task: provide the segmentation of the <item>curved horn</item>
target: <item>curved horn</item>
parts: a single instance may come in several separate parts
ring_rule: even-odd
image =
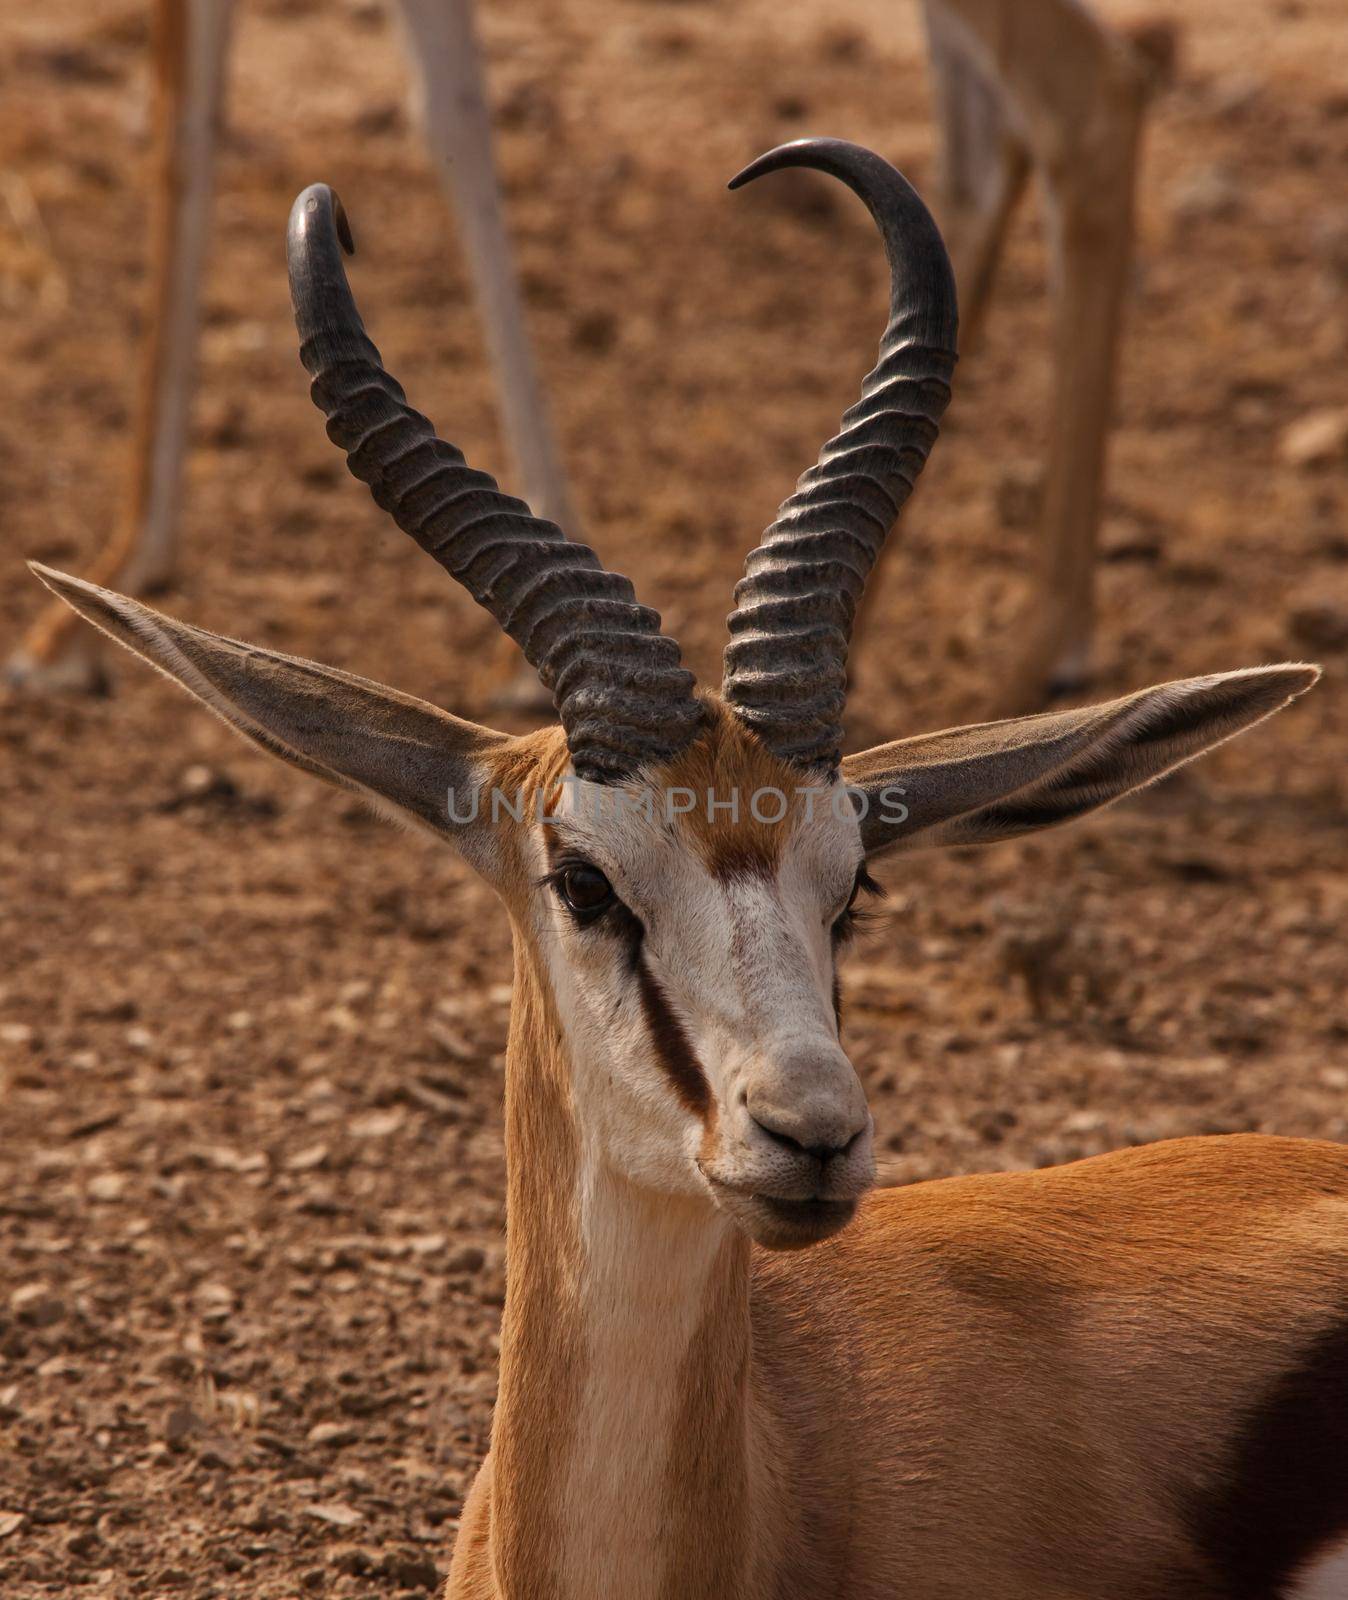
[[[905,179],[880,156],[843,140],[809,139],[784,145],[759,158],[730,181],[731,190],[773,171],[792,166],[812,167],[839,177],[865,202],[883,237],[891,269],[891,310],[877,365],[864,381],[861,401],[846,413],[841,432],[827,443],[749,556],[728,622],[732,636],[724,657],[723,697],[777,755],[804,767],[834,770],[840,761],[848,647],[856,606],[883,543],[926,460],[950,395],[957,321],[953,276],[943,242],[925,205]]]
[[[554,696],[576,773],[595,782],[618,782],[646,762],[667,760],[691,741],[703,716],[675,641],[662,635],[658,613],[637,603],[629,580],[604,569],[591,548],[568,540],[555,524],[534,517],[525,502],[502,493],[493,477],[469,467],[460,451],[437,437],[428,419],[407,405],[403,390],[386,371],[353,302],[340,251],[354,251],[346,216],[331,189],[319,183],[303,191],[292,208],[288,230],[290,290],[313,400],[326,415],[328,436],[346,451],[351,472],[369,486],[377,503],[486,608],[517,643]]]

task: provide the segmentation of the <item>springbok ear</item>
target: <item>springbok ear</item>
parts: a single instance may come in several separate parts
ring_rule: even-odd
[[[1173,682],[1097,706],[972,726],[897,741],[843,760],[842,781],[866,797],[861,835],[868,857],[892,850],[974,845],[1003,840],[1075,819],[1153,781],[1288,704],[1318,679],[1318,666],[1283,664]]]
[[[483,758],[509,741],[505,736],[454,717],[418,699],[339,670],[221,636],[174,620],[122,595],[30,562],[36,576],[83,617],[181,685],[236,731],[272,755],[330,783],[362,795],[425,830],[463,844],[464,825],[456,819],[477,815],[476,797],[484,780]]]

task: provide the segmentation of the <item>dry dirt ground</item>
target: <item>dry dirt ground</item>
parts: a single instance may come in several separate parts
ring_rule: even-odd
[[[111,699],[0,703],[0,1593],[278,1597],[426,1591],[447,1559],[462,1495],[487,1441],[502,1291],[500,1072],[508,999],[507,934],[490,898],[453,856],[256,757],[161,680],[118,660]],[[1348,726],[1348,477],[1342,445],[1310,465],[1285,460],[1285,430],[1343,402],[1348,332],[1348,76],[1332,0],[1186,6],[1177,83],[1157,107],[1144,169],[1140,258],[1130,303],[1102,574],[1101,690],[1286,656],[1324,658],[1327,681],[1296,709],[1165,789],[1062,835],[890,870],[891,897],[846,978],[850,1046],[871,1091],[881,1146],[896,1178],[1045,1163],[1174,1134],[1253,1128],[1348,1139],[1344,739]],[[785,177],[733,198],[722,182],[754,152],[808,131],[872,142],[923,182],[933,149],[914,6],[679,0],[489,0],[483,18],[509,203],[536,337],[589,535],[664,613],[702,673],[715,673],[730,589],[745,550],[857,389],[884,317],[882,255],[862,211],[843,191]],[[247,0],[241,11],[209,281],[181,582],[164,603],[187,618],[379,677],[473,716],[506,664],[490,623],[376,512],[325,440],[296,359],[281,249],[289,199],[317,176],[340,188],[363,247],[353,272],[375,336],[412,394],[482,465],[501,468],[491,389],[450,216],[405,111],[397,33],[374,0]],[[4,505],[0,643],[6,651],[40,600],[20,556],[79,569],[105,530],[122,486],[143,273],[148,5],[121,0],[51,0],[8,9],[0,31],[0,496]],[[885,572],[853,733],[914,731],[984,716],[1012,658],[1035,545],[1015,494],[1044,444],[1049,319],[1034,209],[1018,223],[985,349],[963,370],[947,430]]]

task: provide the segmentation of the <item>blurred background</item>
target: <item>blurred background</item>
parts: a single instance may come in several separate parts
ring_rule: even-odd
[[[502,1289],[500,1073],[509,996],[508,931],[489,894],[454,856],[255,756],[179,692],[126,657],[109,662],[111,697],[6,691],[0,706],[0,1580],[4,1594],[354,1595],[431,1589],[488,1432]],[[1344,746],[1348,641],[1348,57],[1333,0],[1194,0],[1172,12],[1105,0],[1105,21],[1173,30],[1174,70],[1147,115],[1098,575],[1097,698],[1163,679],[1292,657],[1323,660],[1326,680],[1296,708],[1143,798],[1061,834],[887,868],[890,897],[845,974],[847,1032],[894,1179],[1039,1165],[1178,1134],[1254,1129],[1348,1139]],[[730,197],[724,181],[755,153],[809,132],[871,144],[930,190],[935,148],[923,31],[911,0],[484,0],[479,17],[505,202],[538,361],[585,534],[662,614],[700,676],[717,681],[725,615],[745,552],[854,397],[884,322],[884,257],[863,209],[837,185],[785,177]],[[411,396],[476,463],[509,477],[491,373],[454,218],[409,107],[407,54],[380,0],[239,0],[208,262],[178,577],[160,603],[185,619],[363,673],[481,719],[509,669],[495,625],[381,516],[325,438],[296,356],[282,241],[291,198],[320,177],[344,197],[360,244],[352,278],[373,335]],[[0,20],[1,654],[8,654],[43,603],[20,558],[86,569],[125,496],[147,275],[152,62],[149,0],[44,0]],[[961,364],[946,429],[877,584],[851,717],[854,743],[993,716],[1032,612],[1054,346],[1041,215],[1034,197],[1015,217],[980,348]]]

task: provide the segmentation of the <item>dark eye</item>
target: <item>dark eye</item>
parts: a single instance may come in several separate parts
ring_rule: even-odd
[[[557,892],[567,908],[581,920],[591,920],[615,904],[616,896],[606,876],[599,869],[588,864],[580,863],[565,866],[557,873],[553,881]]]
[[[864,863],[859,869],[848,902],[832,924],[832,935],[835,945],[842,945],[854,934],[857,928],[871,914],[856,904],[859,895],[883,896],[885,890],[867,873]]]

